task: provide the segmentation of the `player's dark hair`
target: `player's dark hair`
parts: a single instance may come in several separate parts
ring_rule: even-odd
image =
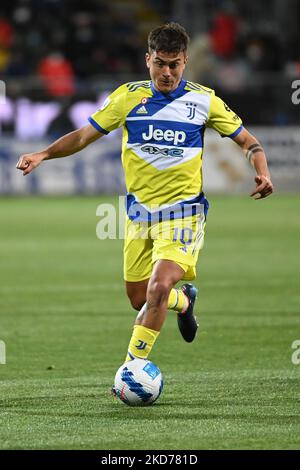
[[[162,51],[161,52],[173,53],[186,52],[188,45],[189,41],[189,37],[187,33],[183,27],[179,24],[175,22],[170,22],[159,27],[153,30],[149,34],[148,39],[148,43],[149,53]]]

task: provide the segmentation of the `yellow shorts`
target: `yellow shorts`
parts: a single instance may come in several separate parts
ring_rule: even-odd
[[[131,282],[135,282],[150,278],[152,272],[152,268],[155,262],[162,259],[174,261],[185,271],[184,280],[193,280],[196,276],[196,265],[200,249],[203,247],[204,240],[205,220],[202,214],[192,216],[181,219],[177,219],[170,221],[164,221],[154,224],[150,224],[146,222],[136,223],[132,221],[127,217],[124,247],[124,280]]]

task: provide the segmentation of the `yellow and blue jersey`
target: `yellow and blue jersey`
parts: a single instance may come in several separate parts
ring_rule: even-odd
[[[242,121],[215,93],[212,89],[182,79],[177,89],[167,95],[157,91],[151,81],[132,82],[122,85],[109,96],[102,107],[89,118],[89,122],[100,132],[107,134],[116,128],[123,127],[122,152],[122,160],[127,191],[127,210],[129,218],[133,220],[138,216],[139,221],[152,219],[158,214],[161,221],[165,214],[172,212],[172,218],[193,215],[196,205],[202,205],[207,212],[208,204],[202,191],[202,159],[205,128],[209,127],[214,129],[222,135],[233,138],[242,130]],[[189,207],[193,207],[193,212],[189,212]]]

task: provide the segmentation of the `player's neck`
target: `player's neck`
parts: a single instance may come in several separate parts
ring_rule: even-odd
[[[181,78],[177,86],[171,90],[169,91],[164,91],[158,88],[155,84],[153,80],[151,80],[152,86],[152,87],[156,92],[161,93],[166,96],[173,93],[178,90],[180,86],[181,86],[183,82],[183,78]]]

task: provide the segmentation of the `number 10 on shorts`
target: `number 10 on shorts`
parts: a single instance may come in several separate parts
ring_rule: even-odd
[[[175,242],[179,240],[180,240],[181,243],[185,245],[190,245],[192,242],[193,237],[193,233],[192,229],[186,227],[181,229],[180,229],[177,227],[174,228],[174,232],[173,241]]]

